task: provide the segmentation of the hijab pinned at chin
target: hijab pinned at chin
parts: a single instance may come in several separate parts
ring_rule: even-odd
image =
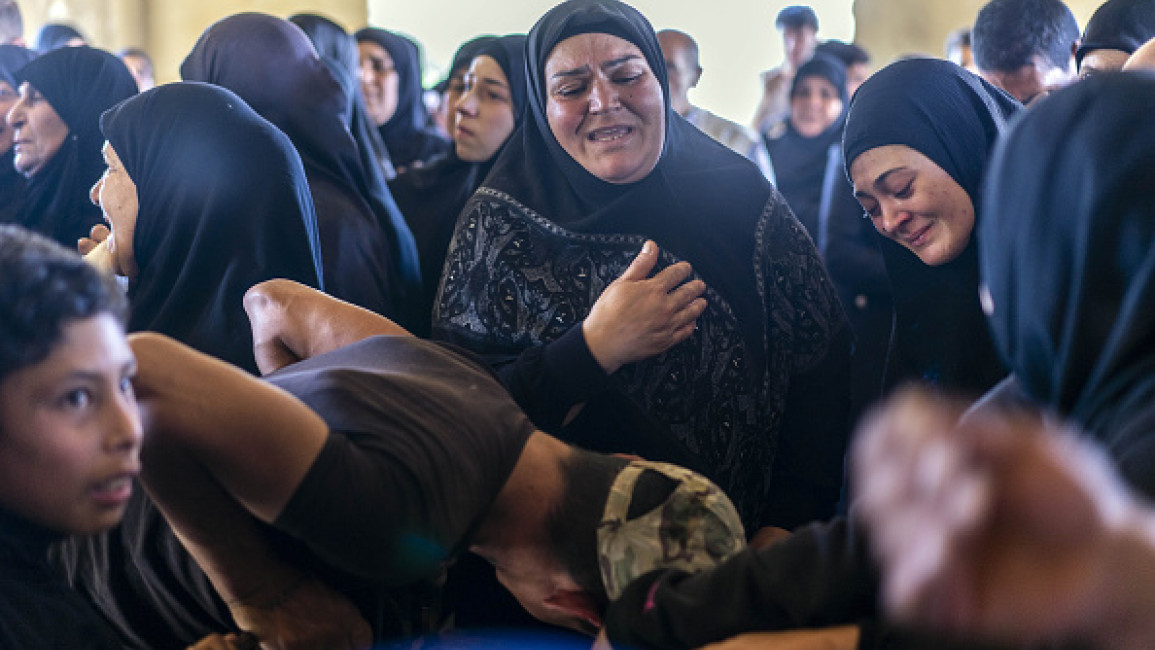
[[[843,138],[843,153],[847,174],[856,157],[873,148],[889,145],[904,145],[924,155],[943,170],[964,190],[972,202],[976,229],[985,219],[980,210],[980,192],[991,150],[1010,119],[1023,107],[1013,97],[966,70],[945,60],[915,59],[896,62],[875,73],[860,87],[851,100]],[[978,297],[979,278],[977,248],[973,231],[968,243],[956,259],[933,267],[922,262],[913,252],[894,241],[880,236],[880,243],[894,296],[895,316],[886,376],[888,388],[905,380],[922,380],[940,388],[978,395],[995,385],[1006,373],[987,330]]]
[[[1131,484],[1150,496],[1155,494],[1155,325],[1155,212],[1149,190],[1155,186],[1155,130],[1148,122],[1155,105],[1155,74],[1136,72],[1095,76],[1055,93],[1028,111],[996,149],[983,200],[988,218],[978,231],[983,275],[993,307],[989,320],[997,344],[1027,396],[1073,421],[1106,446]]]
[[[23,207],[16,223],[51,237],[68,248],[75,248],[79,238],[88,236],[92,227],[104,221],[100,208],[92,204],[89,194],[91,187],[102,176],[105,166],[101,152],[104,139],[100,132],[99,121],[102,112],[137,93],[137,86],[130,72],[118,58],[104,51],[88,47],[68,47],[49,52],[31,61],[13,74],[18,85],[26,82],[40,93],[68,128],[69,133],[58,151],[29,181]]]

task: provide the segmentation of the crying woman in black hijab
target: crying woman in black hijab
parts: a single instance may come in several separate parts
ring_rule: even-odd
[[[1007,374],[989,336],[979,303],[977,247],[974,242],[975,227],[983,221],[977,203],[990,152],[1006,121],[1022,107],[1014,98],[968,71],[946,61],[919,59],[896,62],[876,73],[860,87],[851,103],[844,134],[843,157],[857,197],[882,238],[882,251],[893,292],[895,314],[887,372],[888,384],[917,379],[941,388],[978,396]]]
[[[463,86],[450,110],[454,112],[454,149],[428,166],[408,169],[390,182],[390,187],[397,199],[418,243],[424,286],[421,321],[415,332],[425,336],[429,331],[432,307],[448,248],[458,216],[468,199],[481,184],[501,149],[521,120],[525,108],[526,84],[524,57],[525,35],[512,35],[499,38],[487,38],[468,50],[472,55],[464,61],[462,77]]]
[[[12,75],[19,88],[20,98],[8,113],[8,122],[14,132],[14,168],[28,178],[24,203],[14,222],[52,238],[69,248],[75,247],[79,239],[88,235],[92,227],[102,221],[100,211],[88,200],[88,190],[104,169],[100,153],[102,141],[98,123],[101,112],[138,92],[135,81],[123,63],[111,54],[89,47],[71,47],[53,51],[30,62]]]
[[[420,280],[412,237],[403,221],[390,212],[380,196],[385,190],[366,172],[348,127],[350,105],[344,92],[302,31],[284,19],[262,14],[250,13],[233,15],[208,27],[180,68],[184,80],[209,82],[230,89],[291,138],[304,164],[317,213],[326,292],[408,325],[407,302],[417,293]]]

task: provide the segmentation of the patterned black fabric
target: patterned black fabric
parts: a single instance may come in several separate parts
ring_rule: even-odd
[[[606,393],[585,406],[587,410],[605,405],[618,424],[648,427],[650,432],[620,431],[619,445],[631,439],[673,437],[648,450],[705,472],[722,485],[748,523],[767,520],[780,431],[794,374],[815,369],[832,356],[832,338],[845,328],[843,315],[810,241],[779,196],[773,194],[755,224],[753,258],[738,263],[757,278],[762,305],[761,340],[749,340],[727,297],[709,288],[709,305],[690,340],[656,357],[624,367],[610,378]],[[489,354],[509,354],[558,339],[584,318],[605,287],[625,270],[646,238],[639,234],[582,234],[564,229],[498,191],[482,187],[466,207],[446,263],[436,320],[438,336]],[[565,436],[580,445],[605,448],[604,441],[577,430]],[[665,267],[683,259],[663,250],[660,266]],[[838,412],[837,399],[829,407]]]

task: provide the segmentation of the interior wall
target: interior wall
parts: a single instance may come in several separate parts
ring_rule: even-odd
[[[47,21],[69,22],[79,27],[95,45],[114,51],[127,46],[142,46],[154,56],[159,82],[178,80],[178,66],[204,29],[213,22],[237,11],[259,11],[285,16],[306,10],[324,14],[352,30],[370,23],[416,35],[426,48],[429,83],[440,75],[457,45],[474,34],[524,31],[556,0],[426,0],[419,2],[392,0],[19,0],[25,18],[27,39],[31,42],[38,26]],[[805,0],[716,0],[710,4],[691,0],[631,0],[658,28],[671,27],[686,30],[699,40],[705,73],[691,100],[732,119],[745,122],[759,97],[757,74],[781,60],[781,43],[771,24],[780,7]],[[945,38],[952,30],[971,23],[985,0],[810,0],[820,14],[822,38],[854,39],[872,53],[876,69],[904,53],[918,53],[941,56]],[[1082,26],[1102,0],[1066,0]]]
[[[31,44],[40,25],[46,22],[65,22],[78,27],[94,45],[112,51],[131,46],[144,47],[154,59],[157,79],[160,83],[179,80],[179,65],[205,28],[221,18],[242,11],[255,11],[286,17],[295,13],[310,12],[318,13],[334,20],[348,29],[356,29],[368,23],[368,8],[365,0],[18,0],[25,22],[26,39]]]
[[[146,48],[152,55],[157,68],[157,82],[178,80],[180,64],[195,44],[201,33],[214,22],[235,13],[246,11],[262,12],[283,17],[305,12],[318,13],[333,20],[348,30],[358,29],[367,23],[368,13],[365,0],[219,0],[145,0],[148,5],[147,39]]]

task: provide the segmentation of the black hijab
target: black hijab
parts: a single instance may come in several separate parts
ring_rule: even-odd
[[[289,21],[301,28],[310,39],[321,58],[347,95],[351,109],[349,128],[356,143],[364,167],[372,173],[385,179],[393,177],[396,173],[377,128],[367,115],[359,83],[359,56],[355,40],[337,23],[316,14],[298,14],[290,17]]]
[[[430,124],[424,102],[419,49],[416,43],[401,35],[379,28],[363,28],[353,35],[358,42],[370,41],[385,49],[392,59],[398,78],[398,98],[396,110],[391,118],[378,128],[394,165],[399,169],[410,167],[415,163],[423,164],[452,149],[452,144]]]
[[[316,222],[304,170],[290,140],[229,90],[195,82],[162,85],[111,109],[101,118],[101,128],[137,187],[139,203],[133,246],[139,272],[128,288],[131,308],[128,331],[150,330],[165,333],[201,351],[256,372],[249,325],[241,304],[244,291],[260,281],[285,277],[318,288],[320,267]]]
[[[41,54],[63,48],[68,47],[71,40],[76,39],[87,40],[79,31],[68,25],[57,23],[49,23],[42,26],[36,35],[34,48]]]
[[[390,210],[381,199],[387,191],[380,178],[367,174],[348,128],[349,104],[344,92],[302,31],[283,19],[259,13],[244,13],[228,17],[207,28],[181,66],[182,79],[212,83],[232,90],[292,139],[304,165],[317,214],[326,289],[332,295],[408,324],[405,305],[419,289],[419,274],[411,235],[402,220],[395,224]]]
[[[464,75],[478,50],[497,37],[493,35],[481,35],[463,43],[454,54],[446,77],[434,87],[439,92],[444,93],[447,89],[449,83],[453,76],[459,76]],[[447,108],[453,111],[453,106]]]
[[[1097,9],[1087,23],[1075,56],[1078,67],[1088,52],[1099,49],[1115,49],[1131,54],[1142,45],[1155,36],[1155,0],[1108,0]]]
[[[448,253],[434,317],[434,335],[495,358],[556,341],[579,325],[605,286],[623,272],[647,238],[655,239],[662,251],[661,266],[687,259],[708,287],[708,306],[693,337],[667,354],[624,367],[608,379],[612,388],[587,405],[582,416],[589,426],[561,434],[578,444],[601,445],[649,444],[667,459],[699,468],[726,487],[748,524],[777,518],[770,484],[792,370],[825,359],[835,332],[844,329],[844,319],[812,245],[758,169],[681,118],[670,107],[664,59],[651,25],[637,10],[614,0],[569,0],[548,11],[529,33],[526,50],[529,112],[462,213]],[[583,33],[606,33],[625,39],[639,48],[661,87],[664,101],[665,144],[655,169],[638,182],[616,185],[595,177],[565,152],[552,132],[546,116],[545,64],[557,43]],[[790,300],[799,310],[817,314],[811,330],[793,329],[795,320],[770,315],[794,312]],[[805,300],[786,286],[814,281]],[[581,439],[584,434],[605,436],[597,441]],[[789,273],[776,267],[788,262]]]
[[[842,101],[843,111],[827,129],[812,137],[804,136],[796,130],[789,119],[784,121],[781,134],[776,137],[765,137],[766,145],[776,172],[776,186],[786,199],[793,212],[815,241],[819,240],[819,213],[830,148],[840,143],[848,103],[845,66],[839,60],[827,55],[818,54],[802,65],[795,75],[791,91],[791,99],[797,93],[800,83],[808,77],[819,77],[832,84]]]
[[[160,85],[105,112],[100,126],[137,188],[139,207],[133,243],[139,274],[129,285],[130,331],[153,330],[255,373],[250,327],[242,305],[243,293],[254,284],[273,278],[288,278],[320,289],[320,266],[315,219],[303,166],[289,139],[229,90],[204,83],[185,82]],[[75,588],[85,594],[116,628],[127,648],[184,648],[210,633],[230,631],[233,625],[227,608],[143,489],[135,491],[120,525],[104,534],[72,538],[58,550],[58,562]]]
[[[455,149],[425,167],[410,168],[390,182],[390,190],[394,193],[417,242],[424,286],[421,320],[415,331],[418,335],[428,335],[433,304],[446,254],[458,216],[467,201],[488,173],[498,154],[486,161],[466,162],[457,157]],[[502,37],[481,37],[462,46],[455,57],[451,73],[468,67],[475,56],[488,55],[494,58],[502,69],[509,83],[516,128],[521,123],[525,108],[526,84],[524,46],[525,35],[510,35]]]
[[[87,237],[93,225],[103,222],[101,210],[90,201],[90,189],[102,174],[105,167],[101,153],[104,139],[100,133],[99,120],[101,113],[115,104],[137,93],[137,86],[130,72],[118,58],[104,51],[87,47],[69,47],[52,51],[33,60],[15,73],[13,78],[19,83],[27,82],[45,98],[69,129],[69,134],[55,155],[28,182],[24,204],[16,223],[54,239],[72,250],[80,237]]]
[[[956,65],[942,60],[917,59],[896,62],[871,76],[856,93],[850,104],[844,135],[844,158],[847,170],[862,152],[884,145],[905,145],[923,154],[950,175],[966,192],[974,206],[976,230],[983,221],[979,194],[991,148],[1011,116],[1022,106],[1006,93]],[[1006,373],[988,332],[979,302],[977,248],[974,235],[958,258],[934,268],[923,263],[915,254],[894,241],[879,236],[894,295],[895,319],[887,371],[888,386],[907,379],[921,379],[939,387],[978,395],[993,386]]]
[[[1130,483],[1149,497],[1155,494],[1155,333],[1155,211],[1150,200],[1150,188],[1155,186],[1155,130],[1147,124],[1155,105],[1155,75],[1129,72],[1098,75],[1052,95],[1028,112],[996,150],[983,204],[989,217],[979,231],[983,278],[993,302],[990,324],[998,346],[1027,395],[1070,419],[1104,444]]]
[[[14,169],[14,148],[10,146],[6,152],[0,155],[0,223],[16,223],[22,207],[27,182],[24,176]],[[19,84],[15,81],[14,73],[36,57],[36,52],[14,45],[0,45],[0,80],[8,84],[15,92]],[[4,115],[0,113],[0,120],[5,119]]]

